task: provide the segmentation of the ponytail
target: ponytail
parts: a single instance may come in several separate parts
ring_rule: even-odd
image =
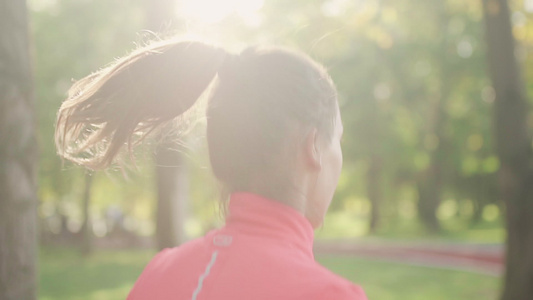
[[[101,169],[110,165],[125,145],[130,152],[135,144],[143,140],[146,135],[189,110],[214,78],[227,55],[226,51],[200,42],[188,42],[166,41],[142,48],[118,60],[109,66],[76,82],[69,91],[67,100],[63,102],[58,113],[55,136],[56,145],[59,154],[64,158],[92,169]]]

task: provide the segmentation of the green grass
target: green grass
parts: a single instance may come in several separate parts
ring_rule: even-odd
[[[370,300],[406,300],[429,299],[433,300],[448,299],[460,300],[465,299],[482,299],[487,300],[496,299],[499,284],[499,280],[493,277],[458,271],[443,270],[366,260],[340,256],[320,256],[318,260],[333,271],[348,279],[362,285]],[[40,260],[40,300],[53,300],[103,300],[124,299],[141,271],[154,253],[150,251],[129,250],[125,251],[100,251],[87,259],[72,250],[47,248],[41,251]]]
[[[499,279],[494,277],[466,272],[430,268],[385,262],[366,260],[344,256],[321,256],[316,259],[334,272],[363,287],[369,299],[386,300],[390,299],[397,300],[466,300],[475,299],[492,300],[497,299],[499,287]]]
[[[39,276],[40,284],[39,299],[45,300],[52,299],[62,300],[70,299],[75,300],[79,299],[93,300],[124,299],[146,264],[154,254],[152,251],[110,251],[98,252],[87,259],[71,249],[45,249],[41,251],[39,266],[40,272]]]

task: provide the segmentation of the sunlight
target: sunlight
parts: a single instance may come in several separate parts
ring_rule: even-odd
[[[179,16],[203,23],[210,24],[218,22],[231,15],[236,14],[251,23],[256,23],[260,22],[257,12],[264,5],[264,0],[183,0],[179,2],[177,12]]]

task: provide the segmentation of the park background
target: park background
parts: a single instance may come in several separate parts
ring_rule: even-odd
[[[529,104],[532,92],[533,0],[508,0],[512,57],[522,72],[523,81],[505,68],[491,73],[489,47],[508,40],[490,38],[485,29],[487,15],[504,13],[508,1],[420,0],[229,0],[225,1],[203,0],[29,0],[27,7],[34,89],[33,93],[38,145],[37,197],[38,265],[38,299],[123,299],[148,261],[160,249],[181,244],[223,224],[219,189],[210,172],[204,136],[205,120],[200,119],[179,134],[180,144],[167,137],[176,131],[147,141],[135,156],[135,166],[113,168],[107,171],[91,172],[61,160],[56,154],[53,137],[56,113],[72,83],[147,42],[170,36],[211,41],[237,53],[248,45],[281,45],[299,49],[325,65],[339,89],[339,102],[345,130],[343,143],[344,165],[337,191],[323,227],[316,231],[316,251],[318,260],[329,268],[364,287],[370,299],[498,299],[504,287],[504,246],[508,232],[505,225],[506,207],[497,186],[502,164],[494,122],[497,96],[492,74],[500,73],[520,83]],[[533,128],[533,116],[528,109],[523,109],[526,131]],[[510,139],[520,139],[511,132]],[[528,138],[528,152],[533,145]]]

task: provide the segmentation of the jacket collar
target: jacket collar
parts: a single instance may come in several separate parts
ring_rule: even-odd
[[[277,240],[300,250],[307,256],[313,258],[312,246],[313,247],[314,232],[311,223],[299,212],[291,207],[274,200],[255,194],[243,192],[232,193],[230,198],[228,215],[226,221],[226,228],[234,230],[243,233]]]

